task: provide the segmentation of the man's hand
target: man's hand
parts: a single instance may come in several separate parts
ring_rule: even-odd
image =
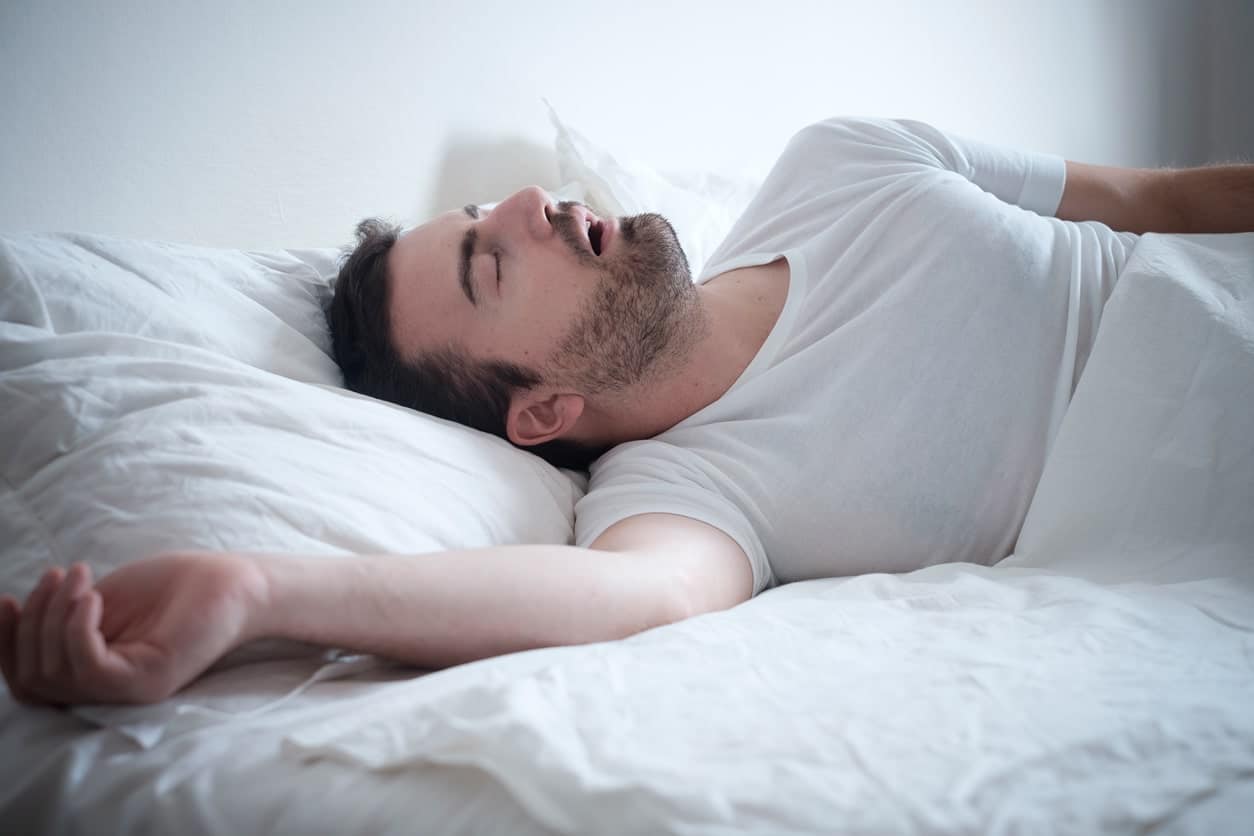
[[[222,656],[252,637],[259,579],[255,569],[245,558],[227,554],[177,554],[146,559],[122,566],[93,585],[89,566],[75,563],[66,573],[59,567],[49,569],[21,607],[11,596],[0,597],[0,668],[15,700],[33,704],[106,703],[149,703],[161,701],[198,676]]]

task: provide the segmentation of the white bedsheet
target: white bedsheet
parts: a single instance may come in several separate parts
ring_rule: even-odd
[[[219,670],[199,683],[201,704],[179,713],[176,701],[133,718],[157,731],[146,748],[113,730],[82,731],[80,718],[3,705],[0,732],[0,758],[0,816],[34,833],[428,832],[433,833],[1240,833],[1254,817],[1254,483],[1254,235],[1217,238],[1151,238],[1136,252],[1110,301],[1083,379],[1057,437],[1015,555],[994,568],[951,563],[904,575],[822,580],[784,586],[737,607],[611,643],[522,653],[423,676],[364,657],[322,660],[348,678],[319,681],[260,712],[246,713],[291,690],[299,675],[270,694],[239,694],[221,685],[242,669]],[[277,661],[258,669],[278,678]]]
[[[266,715],[171,730],[156,747],[141,749],[104,730],[74,739],[64,730],[58,756],[4,760],[1,814],[28,823],[30,833],[124,833],[231,834],[269,828],[280,833],[662,833],[1050,833],[1233,832],[1232,823],[1254,811],[1254,650],[1251,593],[1224,581],[1114,587],[1034,570],[953,564],[904,575],[813,581],[775,589],[744,605],[613,643],[535,651],[380,685],[372,677],[410,675],[405,669],[378,669],[353,681],[321,682]],[[10,705],[0,742],[8,751],[32,747]],[[39,722],[73,720],[44,709]]]
[[[537,821],[562,833],[713,831],[719,829],[940,833],[1133,831],[1161,823],[1238,781],[1254,781],[1250,618],[1240,629],[1211,615],[1211,607],[1248,608],[1250,601],[1217,584],[1165,594],[1154,588],[1116,589],[1035,572],[949,565],[898,578],[883,576],[788,586],[735,610],[572,655],[527,676],[492,676],[436,701],[413,701],[402,690],[374,702],[369,711],[307,727],[288,738],[289,757],[323,757],[373,770],[419,770],[433,763],[470,766],[494,776]]]

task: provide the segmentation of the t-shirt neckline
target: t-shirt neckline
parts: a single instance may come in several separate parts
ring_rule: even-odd
[[[722,274],[732,270],[768,264],[782,257],[786,259],[789,268],[788,287],[783,307],[761,347],[729,388],[711,403],[674,425],[671,429],[681,428],[700,419],[704,413],[716,407],[771,364],[790,330],[803,292],[802,288],[806,280],[804,257],[799,249],[793,248],[782,252],[757,252],[742,255],[708,268],[704,271],[698,283],[703,284]]]

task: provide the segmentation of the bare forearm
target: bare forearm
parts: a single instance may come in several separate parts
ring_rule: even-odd
[[[619,638],[684,617],[683,601],[661,566],[654,572],[635,555],[565,546],[536,545],[502,547],[407,556],[383,555],[334,557],[252,556],[265,580],[254,635],[280,637],[373,653],[425,667],[439,667],[535,647],[583,643]]]
[[[1116,230],[1138,233],[1225,233],[1254,231],[1254,165],[1225,165],[1184,169],[1140,169],[1099,166],[1067,161],[1065,189],[1056,214],[1059,219],[1074,221],[1098,221]]]
[[[1163,231],[1190,233],[1226,233],[1254,231],[1254,165],[1219,165],[1166,172],[1164,188],[1168,205],[1172,206],[1177,228]]]

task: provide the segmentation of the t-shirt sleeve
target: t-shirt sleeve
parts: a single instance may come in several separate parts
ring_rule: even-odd
[[[1014,149],[954,134],[946,134],[924,123],[911,123],[915,131],[924,136],[930,134],[942,160],[953,170],[1000,199],[1044,216],[1054,216],[1060,204],[1065,184],[1065,160],[1058,155]]]
[[[847,158],[871,160],[877,157],[886,162],[910,162],[955,172],[1001,200],[1044,216],[1055,216],[1062,197],[1066,179],[1065,160],[1059,155],[1011,148],[944,131],[924,122],[914,120],[837,117],[810,128],[827,129],[840,146],[833,151]]]
[[[751,565],[754,595],[777,584],[761,541],[748,520],[738,507],[718,491],[713,480],[686,460],[685,451],[660,441],[648,440],[619,445],[601,458],[592,468],[589,490],[575,506],[575,541],[577,546],[590,547],[602,533],[619,521],[645,513],[669,513],[696,519],[722,531],[740,545]]]

